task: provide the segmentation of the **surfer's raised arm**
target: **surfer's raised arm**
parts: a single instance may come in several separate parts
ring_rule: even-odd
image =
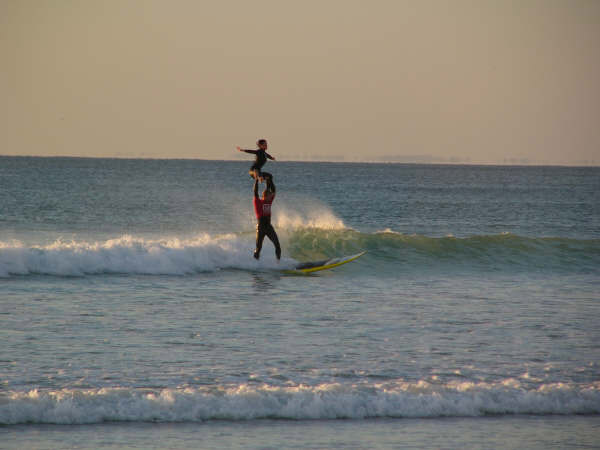
[[[272,175],[268,173],[263,173],[264,176],[267,183],[267,188],[274,196],[276,192],[276,189],[275,184],[274,184]]]

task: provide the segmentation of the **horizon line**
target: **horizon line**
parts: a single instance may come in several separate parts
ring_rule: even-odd
[[[412,165],[482,166],[530,167],[600,167],[600,163],[594,162],[596,161],[571,163],[563,162],[559,163],[545,162],[487,162],[431,160],[433,161],[409,161],[388,160],[384,159],[380,160],[358,160],[330,159],[284,159],[278,158],[276,162],[311,163],[334,163],[357,164],[387,164]],[[0,158],[6,157],[11,158],[80,159],[108,159],[131,160],[159,160],[208,161],[237,162],[243,162],[247,160],[237,158],[226,159],[220,158],[192,157],[183,157],[121,156],[87,156],[65,155],[26,155],[0,154]]]

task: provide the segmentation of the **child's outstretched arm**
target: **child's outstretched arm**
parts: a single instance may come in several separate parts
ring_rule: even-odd
[[[238,151],[243,152],[254,154],[255,154],[259,151],[257,150],[253,150],[243,149],[238,146],[236,147]]]
[[[269,154],[265,152],[265,154],[267,158],[272,160],[276,160],[275,157],[274,157]]]

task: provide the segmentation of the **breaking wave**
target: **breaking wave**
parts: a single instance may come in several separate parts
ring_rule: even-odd
[[[361,272],[394,273],[413,270],[528,271],[555,271],[571,273],[587,273],[600,271],[600,239],[582,240],[566,238],[524,237],[511,234],[486,235],[461,238],[453,237],[429,237],[421,235],[406,235],[388,230],[371,233],[365,233],[345,228],[333,218],[322,218],[328,227],[313,227],[309,219],[295,219],[287,215],[277,230],[285,253],[281,263],[277,263],[268,240],[260,261],[253,260],[254,232],[219,235],[204,234],[188,239],[171,238],[151,239],[128,236],[97,242],[59,240],[47,245],[26,245],[17,241],[0,243],[0,277],[37,274],[63,276],[81,276],[95,274],[117,274],[184,275],[228,269],[255,270],[272,270],[292,268],[297,261],[308,261],[353,254],[366,250],[369,254],[360,260],[363,265],[368,261]]]
[[[192,239],[145,239],[126,236],[101,242],[66,242],[59,240],[49,245],[41,246],[25,246],[19,242],[0,243],[0,276],[40,274],[63,276],[80,276],[92,274],[118,274],[183,275],[232,268],[254,270],[264,270],[287,267],[293,265],[293,261],[284,259],[279,265],[275,260],[274,255],[266,254],[258,262],[252,258],[253,241],[250,235],[230,235],[212,236],[205,234]]]
[[[0,424],[88,424],[114,421],[145,422],[149,421],[170,422],[192,422],[212,420],[294,419],[292,420],[388,418],[471,417],[490,415],[504,415],[527,414],[543,415],[600,414],[600,387],[598,383],[589,385],[547,384],[532,390],[522,389],[517,381],[510,379],[500,383],[457,383],[445,385],[436,385],[423,381],[415,383],[397,382],[358,385],[324,384],[312,387],[304,385],[289,387],[237,385],[228,387],[171,389],[111,388],[84,390],[67,389],[52,391],[7,392],[0,394]]]

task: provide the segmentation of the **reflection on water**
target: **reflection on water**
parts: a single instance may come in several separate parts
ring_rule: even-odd
[[[260,294],[263,294],[273,290],[274,288],[272,281],[274,279],[273,276],[265,276],[264,274],[256,273],[252,273],[252,284],[255,291]]]

